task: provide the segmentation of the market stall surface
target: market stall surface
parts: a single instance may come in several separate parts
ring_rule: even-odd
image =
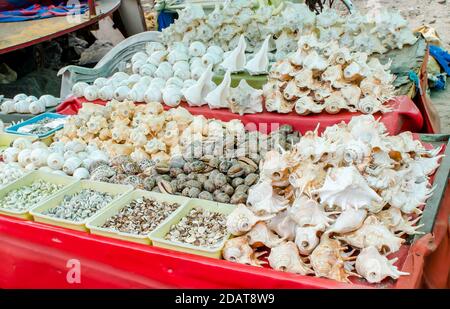
[[[0,54],[5,53],[22,48],[60,36],[82,28],[94,23],[103,18],[113,13],[120,6],[121,0],[103,0],[96,2],[96,9],[97,15],[89,17],[89,11],[82,15],[78,19],[75,17],[69,18],[66,16],[19,22],[0,23]]]

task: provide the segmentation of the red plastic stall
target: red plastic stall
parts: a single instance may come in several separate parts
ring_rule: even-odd
[[[277,125],[288,124],[293,126],[294,130],[304,133],[307,131],[316,129],[318,122],[321,125],[319,131],[323,130],[327,127],[341,122],[342,121],[349,122],[353,116],[361,115],[361,113],[342,112],[334,115],[324,113],[315,115],[301,116],[293,112],[289,114],[281,114],[265,111],[261,113],[253,114],[248,114],[241,116],[226,109],[219,109],[211,110],[208,106],[196,107],[189,107],[185,102],[180,105],[185,108],[195,115],[203,115],[207,118],[214,118],[225,121],[233,119],[239,119],[248,127],[253,125],[258,129],[264,133],[269,133],[277,128]],[[375,114],[374,117],[381,117],[381,121],[385,124],[390,134],[396,134],[405,131],[419,132],[423,125],[424,120],[419,110],[411,99],[406,96],[400,96],[393,99],[390,103],[394,109],[392,112],[384,114]],[[62,114],[71,115],[76,114],[86,100],[83,98],[77,98],[71,97],[57,107],[57,112]],[[106,101],[97,100],[92,103],[106,105]],[[166,110],[171,107],[165,106]]]

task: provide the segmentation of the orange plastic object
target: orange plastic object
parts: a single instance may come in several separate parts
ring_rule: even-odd
[[[226,121],[233,119],[240,119],[246,126],[250,130],[257,129],[264,133],[269,133],[277,129],[279,125],[288,124],[293,126],[294,130],[299,131],[303,134],[307,131],[314,130],[320,122],[319,133],[327,127],[341,122],[342,121],[348,122],[353,116],[362,115],[358,113],[343,112],[333,115],[324,113],[315,115],[301,116],[293,112],[289,114],[281,114],[269,112],[265,112],[256,114],[248,114],[241,116],[226,109],[219,109],[211,110],[208,106],[196,107],[190,107],[185,103],[180,104],[195,115],[203,115],[207,118],[214,118]],[[375,117],[380,117],[390,134],[397,134],[404,131],[420,132],[423,125],[423,119],[419,110],[408,96],[401,96],[393,99],[391,103],[395,111],[384,114],[375,114]],[[57,112],[62,114],[69,115],[76,114],[86,100],[83,98],[72,98],[68,99],[57,108]],[[92,103],[106,105],[105,101],[97,100]],[[171,107],[165,106],[166,110]]]

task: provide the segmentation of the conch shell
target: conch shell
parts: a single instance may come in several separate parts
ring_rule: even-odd
[[[414,219],[408,218],[408,215],[403,215],[399,208],[391,207],[388,209],[380,212],[375,216],[388,227],[392,232],[397,233],[395,232],[405,233],[409,235],[424,234],[424,233],[417,230],[424,225],[423,224],[419,225],[414,225],[422,218],[419,216]]]
[[[268,73],[269,60],[268,56],[269,42],[271,35],[268,35],[264,41],[260,49],[257,53],[255,53],[253,58],[245,65],[245,69],[252,75],[257,75],[264,74]]]
[[[268,220],[274,217],[274,215],[260,216],[256,215],[251,211],[243,204],[239,204],[233,212],[227,217],[227,221],[226,223],[228,231],[235,236],[239,236],[244,234],[248,232],[259,222]]]
[[[273,191],[272,186],[270,181],[263,181],[254,186],[250,188],[247,200],[248,204],[252,206],[252,210],[256,213],[267,214],[277,213],[287,208],[288,200],[284,200],[281,196],[276,195]]]
[[[346,249],[338,240],[329,238],[329,234],[325,233],[321,237],[319,245],[314,250],[310,256],[310,262],[316,276],[320,277],[324,277],[342,282],[350,282],[348,277],[355,274],[348,269],[352,266],[349,262],[352,258],[347,257],[351,254],[346,255],[343,251]]]
[[[265,222],[258,222],[246,235],[249,239],[249,244],[253,247],[257,247],[264,246],[270,248],[272,248],[280,244],[284,240],[281,239],[269,229]]]
[[[326,227],[328,227],[333,220],[329,216],[330,214],[326,213],[321,205],[314,200],[302,195],[295,200],[292,206],[288,211],[290,218],[297,223],[300,227],[311,226],[317,227],[318,230],[324,231]]]
[[[295,242],[299,250],[300,254],[305,255],[310,255],[312,251],[316,248],[319,243],[319,238],[317,235],[319,231],[319,228],[315,226],[309,226],[305,227],[296,227]]]
[[[229,100],[231,85],[231,72],[229,69],[225,74],[223,79],[220,85],[215,89],[209,93],[205,98],[206,102],[211,109],[220,108],[229,108]]]
[[[210,65],[203,73],[197,82],[193,85],[187,88],[182,90],[182,94],[183,94],[187,102],[191,106],[199,106],[207,104],[205,99],[208,93],[210,93],[213,89],[212,74],[212,65]]]
[[[296,224],[289,216],[287,210],[280,212],[268,222],[268,227],[275,232],[284,239],[290,240],[294,240],[295,238],[295,229],[297,225]]]
[[[239,72],[243,71],[246,63],[246,57],[245,52],[247,44],[246,44],[244,35],[241,35],[238,44],[236,48],[228,54],[220,65],[223,69],[231,71],[232,73]]]
[[[356,260],[355,266],[357,273],[364,277],[369,283],[378,283],[387,277],[390,277],[394,279],[398,279],[402,275],[409,275],[409,273],[399,271],[397,267],[393,265],[397,260],[398,258],[392,260],[388,260],[385,256],[381,255],[378,251],[373,245],[369,247],[365,248],[361,251]]]
[[[340,239],[344,241],[353,247],[362,249],[371,246],[375,246],[377,250],[382,251],[380,250],[386,249],[390,252],[394,252],[398,251],[405,240],[399,237],[394,234],[382,223],[373,215],[367,218],[364,222],[361,228],[351,233],[346,234],[338,237]]]
[[[288,241],[277,246],[271,249],[270,256],[269,254],[268,260],[271,267],[276,270],[304,275],[310,274],[314,273],[302,260],[300,256],[296,245],[292,242]]]
[[[329,233],[337,233],[339,234],[344,233],[348,233],[356,230],[361,227],[363,223],[367,216],[367,210],[363,209],[348,208],[342,212],[336,220],[334,224],[326,231]]]
[[[374,190],[370,188],[363,176],[359,172],[354,165],[348,167],[332,168],[329,172],[324,183],[323,187],[313,192],[319,195],[322,204],[326,204],[330,206],[337,205],[343,210],[352,207],[357,209],[370,207],[373,201],[374,202],[382,203],[382,199]]]
[[[258,255],[253,252],[253,250],[249,244],[249,239],[245,236],[240,236],[242,237],[237,237],[227,240],[222,251],[222,255],[224,259],[229,261],[236,262],[242,264],[257,266],[261,266],[264,262],[258,260]]]

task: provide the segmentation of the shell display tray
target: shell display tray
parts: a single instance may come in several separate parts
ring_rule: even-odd
[[[174,215],[184,207],[190,200],[189,198],[152,192],[141,190],[135,190],[112,203],[107,207],[93,217],[87,222],[86,226],[92,234],[100,235],[117,239],[129,241],[144,244],[151,245],[151,239],[146,235],[140,235],[122,232],[114,229],[106,228],[101,227],[107,220],[117,214],[125,207],[138,198],[142,197],[156,200],[161,202],[176,203],[181,205],[158,226],[160,226],[170,219]]]
[[[41,139],[42,138],[46,138],[52,135],[57,131],[63,128],[63,124],[61,124],[55,128],[49,131],[44,134],[36,135],[35,134],[19,133],[18,130],[22,127],[33,124],[42,120],[46,118],[54,119],[58,119],[68,117],[65,115],[63,115],[55,113],[44,113],[42,114],[37,116],[20,123],[9,127],[5,129],[5,132],[19,135],[32,136],[36,136]]]
[[[47,182],[64,186],[61,190],[56,193],[41,200],[35,207],[41,205],[54,196],[59,193],[63,193],[70,188],[70,187],[78,182],[75,178],[38,171],[34,171],[27,174],[13,182],[4,187],[0,191],[0,200],[7,194],[11,191],[22,187],[30,185],[35,182],[41,180]],[[16,211],[4,209],[0,208],[0,214],[3,214],[30,220],[32,217],[30,213],[30,209],[23,211]]]
[[[83,180],[78,182],[67,190],[63,191],[37,206],[31,209],[30,213],[34,218],[35,221],[81,231],[88,231],[86,224],[89,219],[87,219],[80,221],[72,221],[43,214],[44,211],[58,206],[63,200],[66,195],[73,195],[84,189],[91,189],[98,192],[107,193],[115,196],[113,202],[122,196],[132,191],[132,186],[120,185],[87,180]],[[107,208],[111,204],[107,204],[103,209]]]
[[[149,236],[152,241],[154,246],[175,250],[203,256],[219,259],[221,258],[221,252],[226,240],[230,238],[231,234],[227,234],[225,238],[214,248],[199,247],[187,243],[175,242],[163,238],[169,233],[172,225],[176,225],[184,217],[194,208],[201,209],[213,212],[221,213],[228,216],[235,208],[235,205],[219,203],[215,202],[197,199],[191,199],[189,203],[179,209],[172,215],[170,219],[153,231]]]
[[[35,136],[24,136],[15,134],[7,133],[0,133],[0,150],[10,147],[10,146],[14,140],[20,137],[25,138],[33,142],[37,140],[37,137]]]

